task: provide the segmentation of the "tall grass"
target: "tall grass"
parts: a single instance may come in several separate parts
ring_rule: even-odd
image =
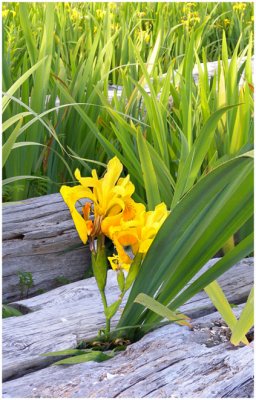
[[[89,173],[95,162],[105,163],[110,156],[117,154],[128,170],[135,182],[138,199],[151,205],[160,199],[171,205],[175,190],[185,165],[195,148],[194,144],[210,117],[221,107],[234,105],[227,114],[223,114],[212,134],[212,138],[193,179],[208,172],[220,158],[248,150],[252,147],[252,100],[251,55],[253,46],[252,27],[253,3],[247,3],[244,9],[231,3],[42,3],[3,3],[3,89],[6,93],[10,87],[35,64],[42,60],[42,64],[18,87],[3,114],[3,122],[18,114],[23,118],[20,134],[15,135],[18,142],[38,143],[42,146],[13,146],[4,166],[3,177],[13,181],[5,185],[5,200],[16,200],[41,194],[56,192],[61,183],[73,180],[72,171],[79,165],[84,174]],[[151,158],[151,171],[156,183],[156,194],[150,194],[144,170],[145,158]],[[123,89],[121,98],[114,97],[112,101],[108,101],[108,87],[110,83],[121,85]],[[215,78],[207,79],[207,61],[221,60]],[[201,61],[205,65],[199,68],[199,85],[195,84],[192,78],[192,70]],[[239,56],[247,56],[247,62],[238,71],[236,67]],[[48,129],[40,121],[30,124],[34,117],[33,112],[41,116]],[[238,80],[245,69],[245,84],[239,89]],[[54,108],[57,96],[61,105],[70,105],[45,113]],[[16,180],[17,176],[40,177],[44,179]],[[4,143],[8,140],[12,131],[9,126],[4,133]],[[144,90],[145,84],[150,88],[150,95]],[[228,67],[228,59],[232,57],[232,63]],[[206,133],[203,140],[209,141]]]

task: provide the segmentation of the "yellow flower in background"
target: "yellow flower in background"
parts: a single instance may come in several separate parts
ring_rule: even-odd
[[[224,26],[229,26],[230,24],[230,20],[226,18],[225,18],[223,22],[224,22]]]
[[[119,29],[120,25],[117,23],[115,24],[111,24],[111,30],[116,31]]]
[[[117,4],[112,2],[107,3],[109,4],[110,11],[111,10],[115,10],[117,8]]]
[[[136,14],[138,18],[142,18],[146,16],[146,13],[144,12],[137,12],[137,14]]]
[[[185,3],[185,4],[182,9],[182,10],[184,13],[189,12],[190,12],[190,9],[196,7],[196,3],[188,2],[190,3]]]
[[[7,17],[8,13],[9,15],[9,10],[7,9],[3,9],[2,12],[2,16],[3,18]]]
[[[95,237],[102,233],[102,224],[105,219],[109,218],[105,224],[107,230],[108,222],[112,220],[114,223],[113,217],[119,218],[124,211],[129,215],[133,212],[129,209],[128,205],[131,200],[130,197],[134,191],[134,186],[130,181],[129,175],[125,178],[119,178],[123,168],[122,164],[116,156],[109,161],[106,174],[99,180],[96,170],[92,170],[92,177],[82,177],[78,168],[75,172],[75,177],[81,183],[78,186],[70,187],[63,185],[60,190],[61,195],[68,206],[70,211],[79,235],[83,243],[86,243],[88,236]],[[83,199],[88,199],[93,202],[87,201],[83,207],[83,216],[76,210],[76,203]]]
[[[98,19],[103,19],[103,18],[106,13],[106,11],[101,9],[97,9],[96,11],[96,15]]]
[[[145,31],[144,38],[145,42],[148,43],[149,43],[150,39],[150,33],[146,32]]]
[[[183,16],[181,19],[181,24],[185,26],[187,25],[188,27],[189,23],[189,20],[185,17]]]
[[[135,31],[135,35],[137,38],[141,43],[146,42],[144,43],[149,43],[151,35],[151,32],[149,30],[145,30],[137,29]]]
[[[246,3],[235,3],[233,6],[233,10],[238,11],[244,11],[246,9],[247,5]]]
[[[75,8],[72,8],[71,13],[71,19],[75,21],[82,18],[82,16],[80,12]]]
[[[198,12],[191,12],[189,11],[185,17],[184,15],[181,19],[181,22],[184,26],[191,27],[197,23],[201,22],[200,21],[200,17]]]

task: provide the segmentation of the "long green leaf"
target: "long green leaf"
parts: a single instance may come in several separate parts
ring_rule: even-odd
[[[10,135],[7,140],[2,147],[2,166],[4,166],[8,158],[11,151],[16,140],[19,135],[19,133],[23,120],[23,118],[22,117]]]
[[[102,362],[112,358],[111,356],[106,354],[99,351],[92,351],[92,352],[81,355],[76,356],[68,358],[55,362],[53,365],[75,364],[77,364],[92,361],[98,362]]]
[[[134,303],[138,303],[164,318],[166,318],[171,321],[175,322],[180,325],[182,325],[191,326],[187,320],[191,319],[190,318],[183,314],[174,312],[151,297],[150,297],[143,293],[141,293],[135,298]]]
[[[42,63],[46,60],[47,56],[46,56],[38,62],[21,76],[8,90],[6,94],[4,96],[2,100],[2,110],[4,111],[9,103],[11,97],[18,89],[27,79],[30,75],[40,67]]]
[[[93,351],[90,349],[66,349],[62,350],[53,352],[49,352],[41,354],[41,356],[51,357],[56,356],[56,357],[61,356],[68,356],[72,355],[73,356],[82,355],[86,353],[87,354]]]
[[[220,277],[223,273],[227,271],[236,263],[241,259],[247,256],[253,251],[254,241],[254,237],[253,233],[251,233],[235,247],[227,253],[217,262],[209,269],[205,272],[185,289],[181,294],[176,297],[174,301],[171,301],[170,308],[175,310],[187,301],[192,297],[198,292],[203,289],[209,284],[213,281]]]
[[[234,327],[232,335],[230,340],[232,344],[237,345],[238,345],[240,341],[242,341],[243,336],[248,332],[253,325],[254,321],[254,288],[252,288],[248,298],[245,306],[242,312],[238,321]]]
[[[15,115],[4,122],[3,121],[2,128],[2,132],[3,132],[9,128],[11,126],[21,119],[27,116],[31,115],[31,112],[23,112]]]
[[[162,30],[159,30],[155,43],[154,48],[153,48],[151,53],[148,58],[147,63],[146,69],[149,76],[151,74],[158,54],[160,49],[160,42],[162,34]],[[138,92],[138,88],[135,88],[127,104],[125,112],[128,113]],[[143,75],[139,82],[139,83],[142,87],[145,83],[145,76]],[[133,49],[136,50],[136,46],[133,46]],[[137,55],[138,57],[138,52]]]
[[[167,306],[205,264],[223,245],[230,236],[236,232],[253,213],[253,160],[246,156],[233,159],[221,165],[199,181],[176,206],[159,231],[145,258],[136,280],[131,291],[125,308],[118,326],[138,324],[144,308],[138,305],[133,304],[134,300],[139,293],[144,293],[152,297],[157,294],[156,300]],[[152,320],[148,312],[148,318],[142,317],[145,323]],[[152,275],[152,268],[155,264],[157,267]]]
[[[48,179],[40,176],[24,175],[20,176],[16,176],[4,179],[2,182],[2,185],[6,185],[17,181],[22,180],[37,179],[45,181],[48,181]]]
[[[196,179],[198,174],[204,158],[211,144],[217,124],[220,119],[224,113],[236,106],[227,106],[218,110],[210,116],[204,125],[199,134],[192,147],[181,171],[179,171],[177,182],[173,199],[171,208],[173,209],[182,196],[191,188]]]
[[[148,209],[153,210],[161,201],[160,195],[159,193],[158,184],[154,168],[151,159],[146,140],[143,137],[139,130],[137,133],[137,140],[140,160],[141,162],[142,173],[144,181],[147,198]]]
[[[28,4],[24,3],[20,3],[19,11],[20,21],[23,32],[23,34],[25,38],[28,51],[30,57],[31,63],[33,66],[35,64],[38,57],[38,51],[37,46],[34,39],[33,34],[30,27],[29,13],[29,9]]]

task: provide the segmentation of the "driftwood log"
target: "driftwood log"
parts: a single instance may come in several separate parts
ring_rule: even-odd
[[[193,330],[173,324],[161,328],[148,334],[138,342],[131,345],[124,351],[111,360],[100,363],[91,362],[69,366],[52,366],[36,372],[31,373],[21,378],[7,382],[3,384],[3,398],[37,398],[117,398],[140,398],[144,397],[163,398],[243,398],[253,397],[253,353],[252,344],[246,347],[236,348],[230,345],[225,334],[225,327],[221,328],[222,322],[218,313],[214,313],[194,320]]]
[[[100,364],[93,362],[71,366],[50,366],[54,360],[49,357],[41,357],[41,353],[76,347],[80,340],[95,335],[104,324],[103,311],[94,278],[69,284],[33,298],[16,302],[12,305],[27,312],[26,316],[7,318],[3,322],[3,377],[6,381],[3,385],[3,397],[166,397],[252,397],[253,355],[252,345],[235,348],[228,342],[228,329],[221,326],[219,313],[214,313],[214,308],[204,292],[198,294],[180,309],[192,318],[193,330],[173,324],[167,325],[148,334],[138,342],[129,346],[126,351],[119,354],[115,358]],[[241,304],[246,300],[253,280],[253,259],[245,259],[236,265],[218,280],[231,303]],[[116,300],[118,293],[115,271],[108,271],[108,296],[110,302]],[[205,266],[205,270],[217,260],[211,261]],[[239,315],[241,307],[233,309]]]
[[[58,286],[60,280],[64,278],[73,281],[84,278],[86,270],[90,264],[90,254],[87,246],[83,246],[79,238],[69,211],[60,194],[54,194],[30,199],[14,204],[3,204],[3,211],[3,301],[8,302],[20,299],[21,291],[19,285],[18,271],[25,272],[31,272],[34,283],[33,287],[29,290],[29,294],[35,294],[40,290],[48,290]],[[69,247],[70,251],[66,251]]]

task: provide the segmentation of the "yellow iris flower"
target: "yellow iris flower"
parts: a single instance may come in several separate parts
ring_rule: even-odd
[[[102,233],[102,223],[107,231],[109,223],[118,223],[122,214],[127,218],[131,217],[134,213],[131,206],[133,201],[131,197],[134,191],[134,186],[130,181],[129,175],[125,178],[119,178],[123,168],[122,164],[116,156],[109,161],[106,174],[99,180],[96,170],[92,170],[92,177],[82,177],[78,168],[75,172],[75,177],[81,183],[78,186],[70,187],[63,185],[60,190],[60,192],[70,211],[79,235],[83,243],[86,243],[88,236],[96,237]],[[76,203],[83,199],[87,199],[83,208],[83,217],[76,208]],[[93,211],[93,216],[90,215]]]
[[[112,240],[117,252],[113,257],[109,257],[110,264],[113,269],[124,269],[128,271],[135,255],[138,253],[145,255],[152,243],[158,231],[168,215],[167,206],[163,203],[156,206],[154,211],[150,211],[146,212],[145,206],[141,203],[136,203],[131,197],[135,189],[133,184],[131,183],[129,175],[124,178],[120,178],[123,168],[122,164],[116,156],[109,161],[105,175],[99,180],[96,170],[92,170],[92,177],[82,177],[78,168],[75,172],[75,177],[81,184],[73,187],[62,186],[60,192],[70,211],[76,228],[81,240],[85,244],[90,236],[92,243],[95,238],[101,235],[107,236]],[[82,209],[82,214],[77,210],[76,205],[79,200],[85,200]],[[129,254],[126,250],[128,246],[130,250]]]
[[[117,253],[118,254],[108,258],[113,269],[123,269],[128,270],[133,259],[133,257],[126,252],[125,248],[130,247],[134,256],[138,253],[146,254],[161,226],[167,217],[169,213],[164,202],[155,207],[155,211],[146,211],[138,207],[136,216],[131,220],[124,220],[122,217],[118,225],[109,227],[108,235],[112,240],[115,246]]]

